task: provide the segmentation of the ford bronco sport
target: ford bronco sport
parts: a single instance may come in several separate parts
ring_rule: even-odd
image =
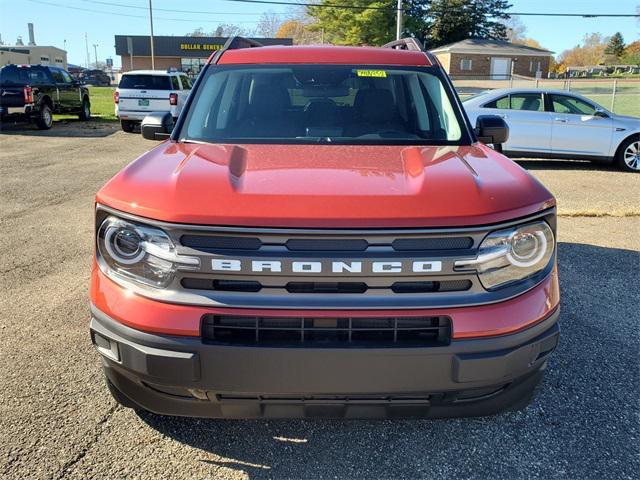
[[[91,286],[91,339],[101,355],[110,393],[123,405],[162,414],[207,417],[297,417],[478,416],[526,406],[558,341],[559,288],[556,264],[556,217],[554,197],[522,168],[485,144],[501,145],[509,133],[502,118],[480,116],[474,129],[469,123],[451,83],[437,60],[412,38],[377,48],[318,46],[262,47],[256,42],[235,37],[208,60],[175,126],[170,113],[154,113],[142,120],[144,138],[166,139],[112,178],[96,195],[95,246]]]

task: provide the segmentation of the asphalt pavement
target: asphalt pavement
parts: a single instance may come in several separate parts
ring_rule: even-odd
[[[298,420],[241,421],[184,419],[142,414],[117,406],[104,387],[99,358],[90,343],[88,332],[88,283],[92,244],[93,193],[116,171],[154,144],[136,135],[123,133],[110,124],[82,124],[74,122],[44,133],[28,128],[11,128],[0,135],[0,477],[10,479],[43,478],[189,478],[570,478],[574,479],[637,478],[640,467],[640,357],[638,291],[640,265],[638,199],[640,175],[624,173],[609,168],[569,162],[525,162],[526,166],[557,195],[559,203],[559,258],[562,295],[561,318],[562,338],[532,405],[523,411],[476,419],[368,421]]]

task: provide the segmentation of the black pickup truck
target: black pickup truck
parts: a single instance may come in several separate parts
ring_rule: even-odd
[[[67,71],[59,67],[36,65],[15,65],[11,64],[0,67],[0,118],[1,122],[10,121],[34,121],[39,129],[48,129],[52,127],[54,113],[77,114],[81,120],[89,119],[91,115],[90,100],[88,89],[72,78]]]

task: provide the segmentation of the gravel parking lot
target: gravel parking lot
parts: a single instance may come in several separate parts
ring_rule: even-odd
[[[638,208],[640,175],[619,172],[611,168],[569,162],[529,161],[522,163],[555,193],[559,202],[559,251],[562,292],[561,341],[536,398],[526,410],[487,418],[426,421],[223,421],[165,418],[117,407],[105,388],[99,361],[88,336],[88,282],[92,244],[93,195],[97,189],[121,167],[154,144],[138,136],[118,131],[115,125],[72,122],[43,133],[26,127],[8,129],[0,134],[0,292],[0,478],[42,478],[498,478],[636,478],[640,469],[640,357],[638,291],[640,219]]]

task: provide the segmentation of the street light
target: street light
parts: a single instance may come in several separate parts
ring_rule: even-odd
[[[153,25],[152,4],[152,0],[149,0],[149,8],[150,30],[150,38],[151,58],[151,62],[152,70],[155,70],[154,46],[154,38]]]
[[[402,0],[398,0],[397,3],[397,16],[396,35],[396,39],[399,40],[402,38],[403,22],[403,4]]]
[[[94,50],[95,62],[95,66],[96,70],[98,68],[97,49],[98,44],[93,44]]]

